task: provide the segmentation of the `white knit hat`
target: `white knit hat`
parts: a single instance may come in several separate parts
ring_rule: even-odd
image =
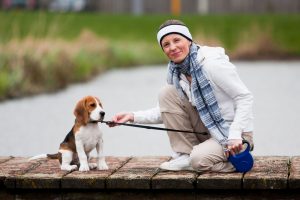
[[[176,33],[181,35],[192,41],[192,36],[187,27],[183,25],[178,25],[173,24],[175,25],[169,25],[162,28],[158,31],[157,36],[157,40],[160,45],[161,45],[161,42],[164,37],[164,36],[168,35],[172,33]]]

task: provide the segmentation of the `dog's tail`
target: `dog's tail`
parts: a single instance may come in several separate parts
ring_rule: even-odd
[[[35,156],[32,157],[27,160],[29,161],[39,159],[46,158],[55,159],[59,159],[59,153],[55,153],[57,154],[42,154]]]
[[[39,154],[41,155],[34,156],[28,159],[28,161],[39,159],[43,158],[47,158],[47,154]]]

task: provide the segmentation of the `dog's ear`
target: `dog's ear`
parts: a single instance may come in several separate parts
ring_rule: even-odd
[[[94,97],[98,102],[101,108],[103,108],[103,106],[99,98],[98,97]]]
[[[88,112],[86,108],[86,99],[84,98],[85,99],[81,99],[77,104],[74,110],[74,114],[76,118],[76,122],[81,123],[81,124],[86,125],[88,122],[89,121]]]

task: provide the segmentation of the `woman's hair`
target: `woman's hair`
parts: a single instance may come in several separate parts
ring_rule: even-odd
[[[162,24],[160,25],[159,30],[160,30],[165,27],[171,25],[181,25],[186,26],[182,21],[174,19],[169,19],[171,20],[167,20]]]

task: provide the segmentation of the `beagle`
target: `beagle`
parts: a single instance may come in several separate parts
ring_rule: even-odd
[[[44,154],[33,157],[28,160],[30,160],[42,158],[59,159],[61,166],[61,170],[65,170],[70,171],[77,170],[77,165],[80,165],[79,171],[88,171],[91,169],[97,168],[99,170],[104,170],[108,169],[105,159],[103,155],[103,144],[102,133],[99,128],[97,121],[103,121],[105,113],[102,107],[100,100],[96,97],[86,96],[79,101],[76,106],[74,110],[74,114],[76,118],[75,123],[70,132],[66,136],[59,148],[58,153],[54,154]],[[96,147],[97,155],[97,163],[89,163],[89,153]]]

